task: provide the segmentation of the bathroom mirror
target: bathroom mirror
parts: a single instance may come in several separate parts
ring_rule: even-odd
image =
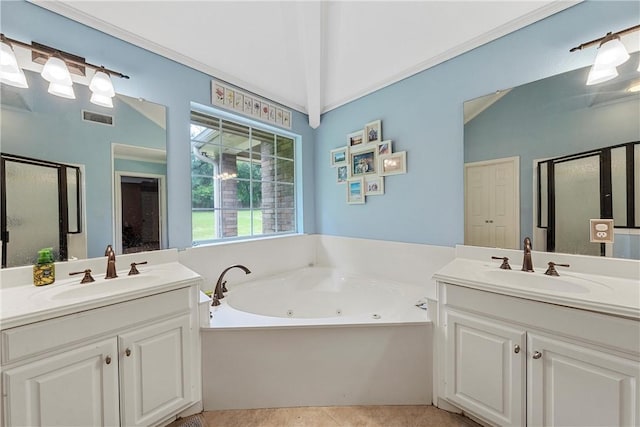
[[[69,200],[80,205],[79,226],[71,224],[81,232],[66,235],[67,259],[103,256],[107,244],[126,246],[126,242],[132,242],[133,251],[166,248],[166,184],[166,110],[164,106],[118,94],[113,99],[114,108],[105,108],[89,103],[91,93],[86,85],[74,83],[75,99],[66,99],[47,93],[47,82],[37,73],[25,70],[29,88],[16,88],[4,84],[0,85],[1,153],[76,167],[79,171],[80,195],[79,200]],[[139,220],[127,219],[125,206],[134,206],[128,210],[149,211],[152,204],[157,206],[150,215],[138,215]],[[25,200],[21,207],[24,211],[43,209],[39,201],[25,194]],[[57,243],[47,236],[56,235],[55,231],[48,230],[36,247],[58,247]],[[15,261],[6,266],[27,265],[33,263],[37,253]],[[9,238],[6,247],[7,252],[20,245],[20,241]],[[158,224],[148,227],[149,217]],[[126,226],[127,237],[122,241],[122,235]],[[124,210],[125,220],[120,216]]]
[[[547,250],[547,216],[549,193],[562,205],[568,222],[577,223],[575,231],[563,230],[557,234],[554,251],[640,259],[640,145],[640,74],[637,70],[640,54],[636,51],[627,62],[618,67],[619,77],[590,87],[585,85],[590,67],[578,69],[465,102],[464,107],[465,209],[465,244],[494,247],[521,248],[524,236],[531,236],[535,250]],[[614,244],[589,243],[589,218],[616,218]],[[548,170],[536,167],[539,161],[560,158],[579,158],[580,161],[562,163],[555,172],[555,187],[539,186],[538,169],[544,184],[548,182]],[[604,155],[614,188],[601,195],[600,186],[606,170],[600,160]],[[600,209],[600,200],[613,197],[613,201],[608,199],[609,211]],[[580,245],[566,244],[568,240],[581,240]],[[625,212],[623,221],[619,220],[621,211]],[[626,145],[611,150],[607,147]],[[629,211],[634,218],[627,218]]]

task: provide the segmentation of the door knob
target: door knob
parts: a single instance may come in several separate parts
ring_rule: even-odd
[[[519,353],[521,349],[519,345],[516,344],[514,347],[514,353],[518,354]]]
[[[110,356],[106,356],[105,361],[105,362],[107,365],[111,364],[111,358]]]
[[[131,351],[128,347],[125,351],[125,354],[128,358],[131,354]]]
[[[542,353],[541,353],[537,351],[535,351],[532,357],[534,358],[532,359],[540,359],[542,357]]]

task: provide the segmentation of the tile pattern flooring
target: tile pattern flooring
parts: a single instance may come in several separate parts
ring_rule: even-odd
[[[460,415],[447,412],[431,406],[353,406],[349,407],[317,407],[233,410],[208,411],[203,413],[208,427],[357,427],[480,427],[480,425]]]

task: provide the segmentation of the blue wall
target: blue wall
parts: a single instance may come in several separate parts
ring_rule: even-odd
[[[302,136],[301,164],[303,191],[304,232],[327,234],[452,246],[463,241],[463,142],[462,107],[464,101],[504,88],[516,86],[590,64],[595,56],[594,48],[570,54],[567,49],[583,42],[636,24],[640,19],[640,5],[636,2],[590,2],[581,4],[325,114],[318,130],[309,128],[305,114],[293,112],[293,132]],[[4,2],[0,2],[2,30],[7,36],[25,41],[33,40],[85,56],[88,62],[99,63],[130,75],[132,80],[115,80],[116,92],[166,105],[168,109],[167,136],[168,170],[169,242],[170,247],[187,247],[191,245],[189,125],[190,101],[210,106],[210,76],[204,74],[52,13],[24,1]],[[335,184],[335,170],[328,167],[329,150],[345,145],[346,135],[374,119],[382,119],[384,139],[393,139],[395,151],[407,150],[408,174],[386,178],[385,196],[369,197],[365,205],[346,205],[344,185]]]
[[[569,54],[570,48],[613,31],[636,25],[640,20],[640,2],[604,2],[589,1],[580,4],[404,80],[324,114],[316,138],[316,227],[318,233],[451,246],[464,242],[463,141],[463,102],[501,89],[519,85],[588,65],[595,59],[595,48]],[[383,137],[394,141],[394,151],[407,151],[407,174],[388,177],[385,182],[385,196],[368,197],[365,205],[346,205],[344,185],[335,184],[334,170],[328,167],[329,150],[345,145],[346,134],[362,128],[365,123],[376,119],[382,119]]]
[[[101,64],[130,76],[131,80],[113,79],[116,92],[167,106],[167,141],[168,207],[169,247],[191,247],[190,152],[189,129],[191,101],[211,106],[211,76],[207,75],[88,27],[21,0],[0,2],[0,25],[4,34],[8,37],[27,42],[34,41],[85,57],[88,63]],[[292,132],[302,136],[301,161],[303,196],[300,206],[304,215],[303,231],[312,234],[315,228],[313,152],[314,132],[308,125],[308,116],[294,111],[292,121]]]

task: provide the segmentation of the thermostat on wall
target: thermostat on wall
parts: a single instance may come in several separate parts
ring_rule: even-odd
[[[590,219],[590,242],[595,243],[614,243],[614,223],[613,219]]]

